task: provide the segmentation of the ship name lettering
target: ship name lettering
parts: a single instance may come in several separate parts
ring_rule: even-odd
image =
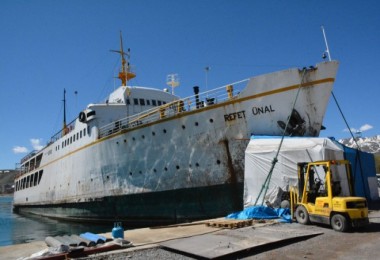
[[[252,108],[252,111],[253,115],[258,115],[268,113],[275,112],[275,111],[270,104],[269,106],[255,107]]]
[[[237,112],[236,112],[224,115],[225,122],[230,121],[236,120],[237,118],[242,119],[240,118],[245,118],[245,110]]]

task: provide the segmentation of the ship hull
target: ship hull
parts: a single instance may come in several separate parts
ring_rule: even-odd
[[[227,184],[204,187],[200,187],[139,194],[114,196],[98,198],[94,201],[90,201],[79,203],[49,204],[43,205],[30,205],[18,206],[15,208],[16,212],[27,214],[32,214],[57,219],[69,221],[102,223],[118,221],[122,221],[126,223],[131,227],[142,226],[149,226],[178,223],[223,216],[231,212],[240,211],[243,207],[243,182],[233,184]]]

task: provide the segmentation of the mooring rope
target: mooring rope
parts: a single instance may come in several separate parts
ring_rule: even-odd
[[[332,95],[340,113],[346,125],[346,126],[350,133],[356,145],[357,149],[360,152],[356,154],[356,159],[358,160],[360,169],[360,176],[362,180],[363,190],[365,194],[366,192],[366,188],[365,190],[363,171],[362,164],[360,154],[361,149],[356,140],[346,119],[334,94],[332,90]],[[355,181],[356,169],[354,171],[353,182],[353,186],[355,185]]]
[[[284,138],[291,118],[292,112],[294,109],[301,89],[304,82],[304,78],[306,74],[307,70],[306,68],[303,68],[303,72],[300,85],[299,85],[292,108],[285,127],[282,136],[277,152],[274,158],[273,157],[271,168],[263,184],[259,194],[255,202],[254,207],[257,203],[263,191],[264,191],[264,193],[261,205],[261,207],[264,203],[265,197],[269,187],[269,185],[273,171],[275,166],[278,161],[278,157]]]

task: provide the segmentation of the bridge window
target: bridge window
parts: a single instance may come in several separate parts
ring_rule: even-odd
[[[145,105],[145,99],[140,98],[139,101],[140,99],[140,105]]]
[[[152,104],[153,106],[157,106],[156,100],[152,100]]]
[[[138,105],[138,99],[136,98],[134,98],[134,105]]]

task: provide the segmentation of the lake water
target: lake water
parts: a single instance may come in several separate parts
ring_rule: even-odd
[[[111,232],[113,226],[98,225],[92,224],[65,222],[31,215],[26,216],[12,213],[13,197],[11,196],[0,196],[0,246],[24,243],[35,241],[44,241],[47,236],[69,235],[74,234],[78,234],[86,232],[98,233]]]

